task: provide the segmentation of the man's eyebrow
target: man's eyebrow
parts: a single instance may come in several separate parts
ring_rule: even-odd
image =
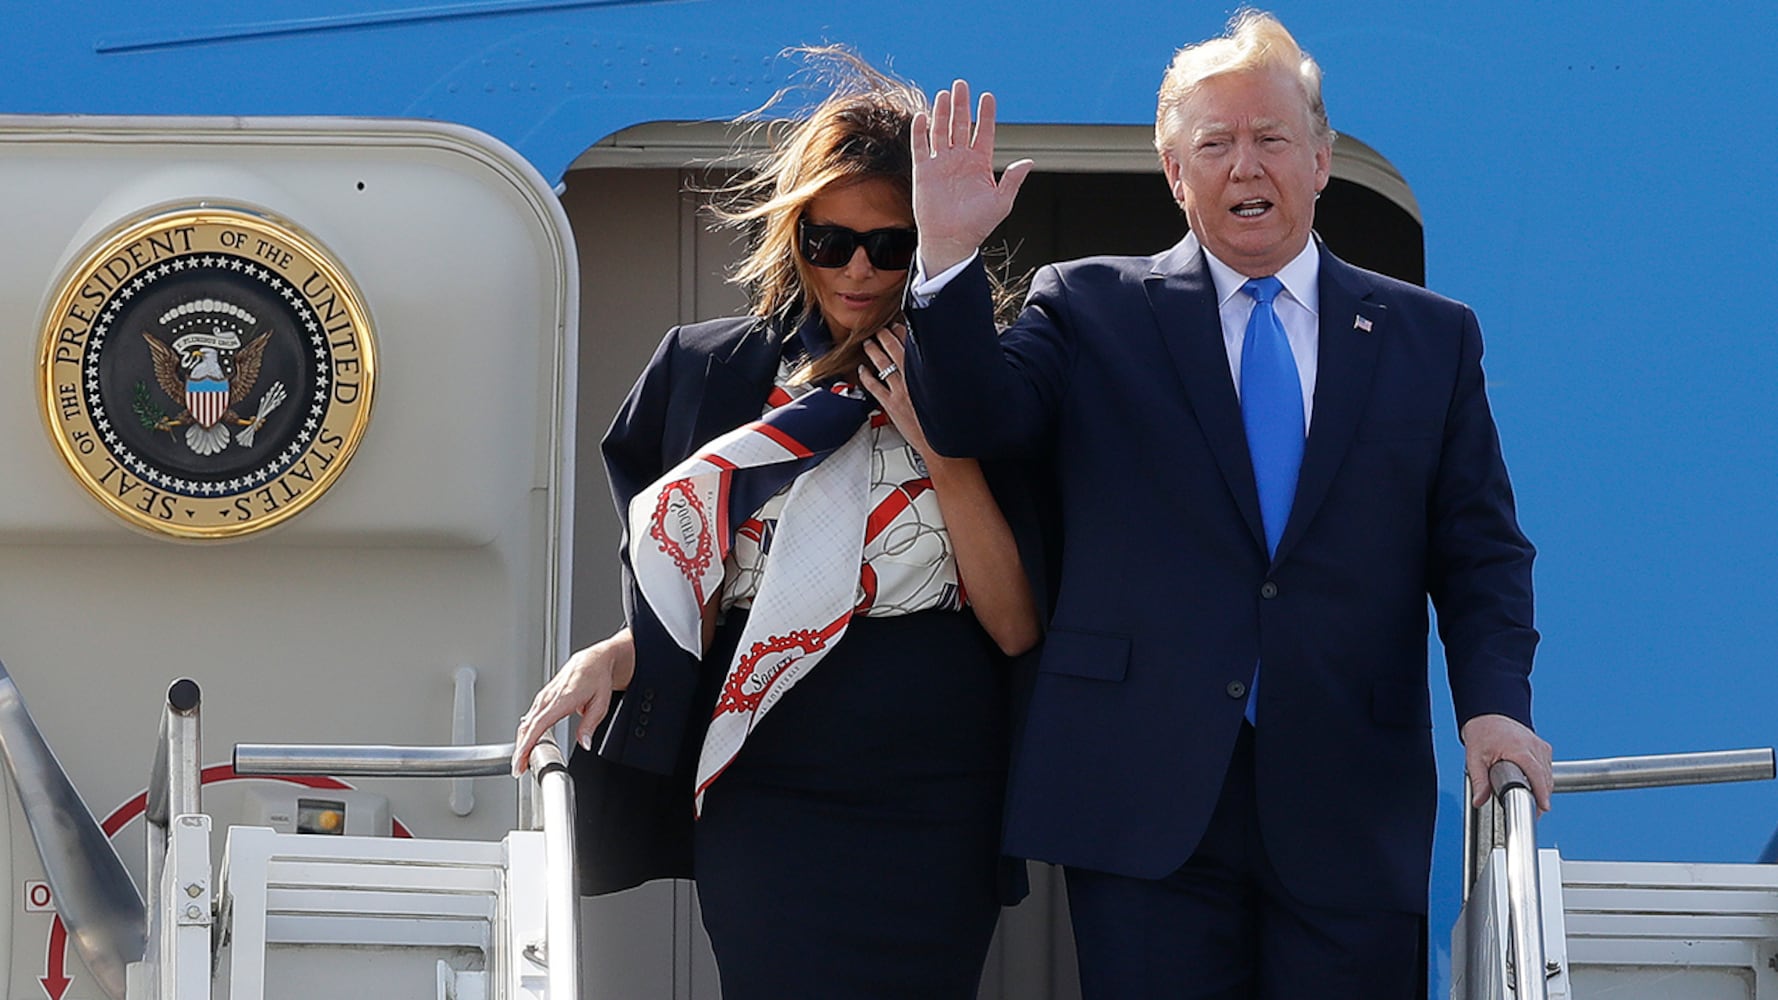
[[[1194,138],[1206,135],[1223,134],[1237,131],[1233,123],[1217,120],[1200,121],[1193,126],[1189,134]],[[1249,126],[1255,131],[1275,132],[1279,131],[1288,132],[1293,131],[1287,119],[1269,117],[1252,119]]]

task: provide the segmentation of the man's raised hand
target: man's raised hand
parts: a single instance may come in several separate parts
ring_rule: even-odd
[[[1034,164],[1028,158],[1009,165],[997,183],[994,174],[995,100],[991,93],[982,93],[977,118],[972,128],[968,82],[957,79],[949,90],[936,94],[931,115],[918,114],[912,123],[913,207],[919,234],[919,256],[926,276],[932,277],[967,259],[1010,212],[1019,189]]]

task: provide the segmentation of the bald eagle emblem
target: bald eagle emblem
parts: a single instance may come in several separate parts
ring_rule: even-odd
[[[170,432],[183,425],[185,444],[198,454],[209,456],[221,452],[230,445],[231,426],[241,428],[233,437],[241,447],[251,448],[257,432],[287,396],[282,382],[276,382],[262,395],[253,418],[244,418],[235,410],[251,396],[258,380],[264,352],[273,332],[268,329],[242,344],[242,333],[257,325],[255,317],[239,307],[215,300],[201,300],[176,307],[160,318],[161,326],[198,312],[198,327],[178,336],[170,346],[146,331],[141,334],[149,347],[155,379],[164,393],[181,409],[174,417],[159,416],[152,429]]]

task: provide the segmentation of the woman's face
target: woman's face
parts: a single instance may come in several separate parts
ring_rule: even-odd
[[[884,270],[873,266],[863,246],[858,246],[844,266],[827,268],[807,264],[802,270],[812,295],[836,344],[865,324],[886,322],[900,302],[908,269]],[[807,204],[802,218],[811,224],[844,227],[862,235],[874,230],[913,227],[913,215],[905,194],[886,178],[869,178],[827,188]]]

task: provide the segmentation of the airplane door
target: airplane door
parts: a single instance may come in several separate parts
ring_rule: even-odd
[[[471,129],[429,122],[325,119],[69,118],[0,116],[0,215],[9,222],[0,272],[0,655],[88,805],[140,882],[144,835],[132,804],[145,786],[162,695],[173,678],[189,675],[204,688],[205,807],[217,823],[275,825],[295,784],[230,779],[224,765],[235,742],[442,744],[509,740],[520,709],[563,657],[572,452],[577,300],[573,239],[550,187],[510,149]],[[341,829],[496,840],[519,818],[515,782],[490,777],[468,784],[359,780]],[[102,995],[29,894],[41,865],[11,800],[0,867],[11,865],[0,950],[11,947],[9,995],[84,1000]]]

